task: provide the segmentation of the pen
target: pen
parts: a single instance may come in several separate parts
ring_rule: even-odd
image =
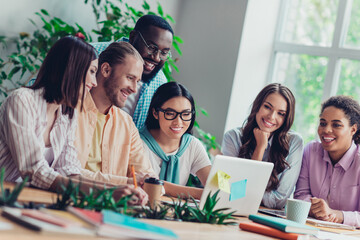
[[[131,170],[133,178],[133,183],[134,181],[135,190],[137,187],[137,181],[135,175],[135,170],[133,165],[131,165]]]

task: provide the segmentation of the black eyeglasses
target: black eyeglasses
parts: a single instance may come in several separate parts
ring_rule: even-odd
[[[170,58],[171,58],[171,51],[169,50],[166,51],[160,50],[159,49],[156,45],[151,44],[147,44],[147,43],[140,32],[138,31],[139,34],[143,42],[147,48],[148,49],[147,53],[150,55],[156,54],[155,55],[159,52],[160,52],[160,56],[159,54],[161,60],[166,60]]]
[[[195,112],[196,111],[189,111],[187,110],[182,112],[178,112],[174,110],[166,109],[166,110],[159,108],[158,107],[158,111],[163,112],[164,114],[164,118],[167,120],[172,120],[176,119],[179,114],[180,116],[180,118],[184,121],[191,121]]]

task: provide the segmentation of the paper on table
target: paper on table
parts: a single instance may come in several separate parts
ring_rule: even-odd
[[[9,230],[13,228],[12,224],[5,222],[0,222],[0,230]]]
[[[235,182],[231,184],[231,191],[230,195],[229,200],[232,201],[245,197],[246,193],[246,191],[247,179],[243,179],[245,180],[242,180]]]
[[[359,240],[359,238],[345,235],[341,234],[334,233],[323,231],[319,231],[318,234],[315,235],[315,237],[319,239],[334,240]]]
[[[322,221],[317,219],[312,218],[308,218],[306,222],[309,224],[316,226],[323,227],[335,228],[342,229],[350,230],[354,230],[357,229],[353,226],[351,226],[343,224],[330,222],[326,221]]]
[[[231,177],[231,176],[224,172],[220,170],[218,170],[213,179],[214,184],[221,190],[225,192],[230,193],[230,187],[229,180]]]

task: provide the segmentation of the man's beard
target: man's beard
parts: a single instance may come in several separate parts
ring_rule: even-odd
[[[116,86],[115,81],[113,77],[113,73],[111,73],[111,75],[107,78],[105,79],[104,84],[104,89],[107,97],[111,103],[113,105],[120,108],[124,107],[125,103],[118,101],[117,92],[118,86]]]
[[[142,82],[144,82],[145,83],[150,81],[162,68],[164,64],[160,65],[157,65],[154,69],[150,74],[146,74],[146,76],[143,72],[142,77]]]

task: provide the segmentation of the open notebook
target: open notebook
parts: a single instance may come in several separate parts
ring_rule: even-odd
[[[353,230],[357,229],[356,228],[356,227],[338,223],[334,223],[326,221],[319,220],[311,217],[308,217],[306,223],[310,224],[317,227],[324,227],[340,229]],[[259,209],[258,212],[273,216],[284,218],[286,218],[286,215],[285,210],[265,209]]]

